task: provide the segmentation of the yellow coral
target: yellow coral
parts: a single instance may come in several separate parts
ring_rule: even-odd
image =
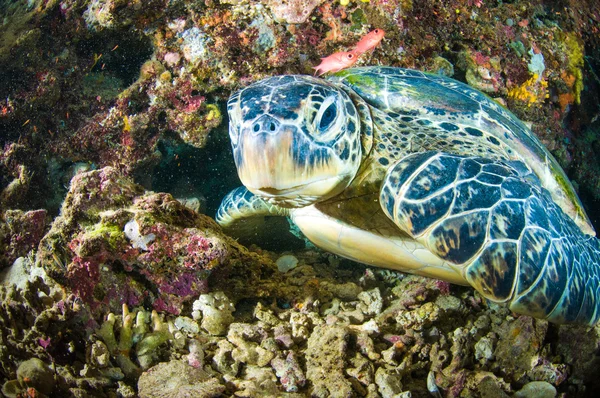
[[[206,118],[207,121],[210,121],[214,119],[221,119],[221,113],[217,105],[211,104],[207,104],[206,107],[208,111]]]
[[[529,79],[519,86],[508,91],[509,98],[527,103],[528,107],[539,101],[540,102],[544,100],[547,96],[547,81],[539,76],[538,74],[533,74]]]
[[[123,132],[127,132],[131,131],[131,125],[129,121],[129,119],[127,115],[124,115],[123,118]]]

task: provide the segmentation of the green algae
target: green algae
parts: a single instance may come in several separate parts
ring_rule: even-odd
[[[86,238],[89,239],[94,239],[99,238],[108,243],[111,250],[118,250],[125,242],[125,238],[123,228],[116,224],[108,223],[101,223],[103,222],[92,225],[90,229],[85,232]]]
[[[365,24],[367,24],[367,19],[365,14],[363,10],[359,8],[350,14],[350,19],[352,22],[352,26],[351,24],[350,30],[354,31],[358,31],[362,29]]]
[[[552,174],[555,178],[558,184],[566,195],[570,202],[573,206],[577,214],[581,219],[585,220],[588,225],[590,221],[582,205],[571,183],[560,170],[553,170]]]

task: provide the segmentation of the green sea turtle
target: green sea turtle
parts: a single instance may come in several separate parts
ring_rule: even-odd
[[[507,303],[512,311],[556,322],[594,324],[600,316],[600,243],[571,185],[560,166],[526,126],[502,106],[467,85],[445,77],[392,67],[368,67],[343,70],[325,80],[308,76],[276,76],[254,83],[232,95],[228,102],[229,128],[235,163],[243,185],[226,196],[215,218],[225,228],[236,228],[255,217],[288,216],[313,243],[327,251],[364,263],[472,286],[491,301]]]

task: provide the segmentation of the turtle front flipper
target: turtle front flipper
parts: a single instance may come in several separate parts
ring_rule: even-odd
[[[408,155],[388,170],[380,192],[381,207],[397,226],[421,243],[436,255],[454,265],[467,281],[485,297],[496,302],[507,302],[512,311],[560,323],[595,324],[600,315],[600,243],[596,238],[584,234],[553,200],[524,163],[495,161],[478,157],[465,157],[436,152]]]
[[[282,208],[267,202],[252,193],[245,187],[238,187],[226,195],[223,199],[215,217],[218,224],[228,232],[238,236],[245,236],[253,234],[262,229],[265,220],[265,216],[289,216],[289,209]],[[286,220],[285,225],[289,227]]]

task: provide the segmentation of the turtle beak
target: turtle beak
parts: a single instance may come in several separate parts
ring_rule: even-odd
[[[326,197],[330,197],[333,190],[339,192],[336,188],[344,180],[343,189],[351,177],[339,172],[342,168],[337,157],[333,156],[330,148],[318,146],[308,140],[303,133],[294,126],[288,125],[281,125],[278,121],[267,115],[263,115],[247,128],[242,129],[237,147],[234,152],[238,174],[243,184],[252,192],[275,204],[285,207],[295,207],[304,206]]]

